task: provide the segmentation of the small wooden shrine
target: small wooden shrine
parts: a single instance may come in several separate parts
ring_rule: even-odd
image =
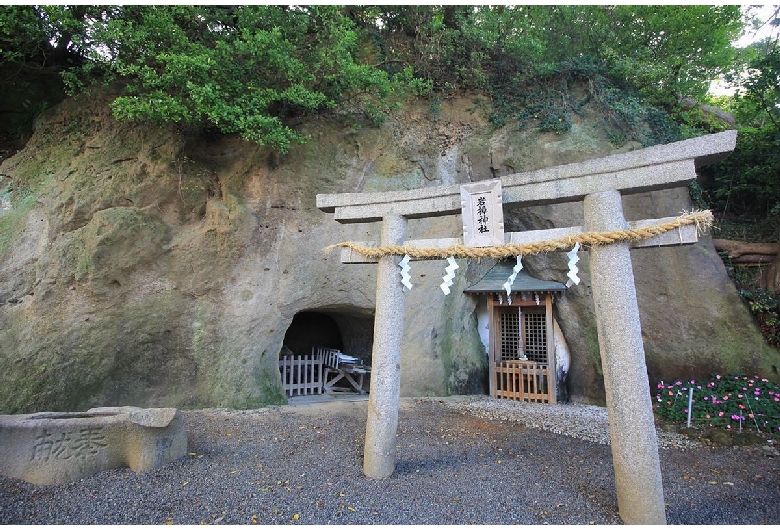
[[[504,284],[513,271],[513,262],[501,261],[488,271],[482,279],[463,292],[485,296],[487,300],[489,339],[489,378],[490,396],[498,398],[546,403],[556,403],[557,388],[555,351],[552,308],[554,292],[566,291],[566,286],[558,282],[535,279],[523,270],[518,272],[508,294]]]

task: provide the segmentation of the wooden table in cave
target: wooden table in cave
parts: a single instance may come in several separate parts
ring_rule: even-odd
[[[361,394],[367,393],[363,388],[364,380],[366,374],[370,374],[371,370],[370,366],[344,363],[340,363],[338,367],[325,366],[324,389],[326,393],[354,390]],[[342,379],[348,382],[352,388],[337,387],[333,386]]]

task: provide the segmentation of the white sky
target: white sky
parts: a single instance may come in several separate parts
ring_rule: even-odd
[[[753,42],[769,37],[772,31],[777,31],[778,28],[770,26],[769,24],[764,24],[757,33],[751,29],[746,32],[745,36],[735,42],[736,46],[741,48],[746,46]],[[765,21],[773,14],[775,7],[774,5],[761,5],[756,12],[759,16],[761,20]]]
[[[765,23],[758,31],[752,29],[748,29],[743,37],[733,43],[736,47],[741,48],[770,36],[773,32],[778,33],[778,28]],[[727,87],[720,81],[713,81],[710,86],[709,93],[714,96],[733,95],[736,89]],[[775,5],[760,5],[756,12],[762,21],[765,21],[773,14]]]

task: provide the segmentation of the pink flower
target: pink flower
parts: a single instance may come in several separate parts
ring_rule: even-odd
[[[718,414],[719,417],[723,417],[724,416],[724,412],[722,411],[721,410]]]
[[[716,375],[716,377],[719,381],[721,379],[721,375]]]
[[[706,414],[705,417],[706,419],[710,419],[710,415],[708,414]]]

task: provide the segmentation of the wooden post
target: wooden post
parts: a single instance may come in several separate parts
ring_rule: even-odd
[[[493,293],[488,293],[488,324],[489,328],[488,343],[488,352],[489,392],[489,396],[496,397],[496,364],[498,357],[497,342],[498,328],[495,311],[495,302]]]
[[[545,297],[545,327],[547,338],[547,358],[548,374],[547,378],[548,382],[549,404],[557,404],[557,360],[555,356],[555,342],[553,320],[552,307],[553,293],[549,292],[543,296]]]

